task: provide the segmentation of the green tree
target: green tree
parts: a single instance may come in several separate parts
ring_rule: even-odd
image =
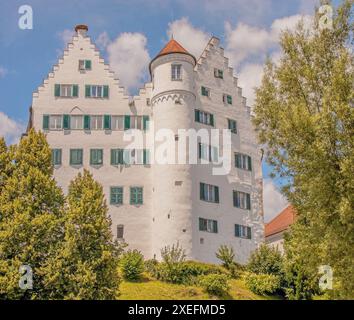
[[[288,273],[294,275],[291,285],[293,298],[310,298],[303,288],[310,292],[316,289],[318,269],[320,265],[330,265],[334,273],[334,289],[328,292],[332,297],[347,298],[354,297],[354,159],[354,66],[353,47],[353,0],[346,0],[334,11],[333,28],[323,28],[319,22],[320,17],[316,16],[313,26],[307,29],[303,23],[298,25],[295,31],[286,31],[282,33],[280,43],[282,50],[282,57],[278,65],[268,61],[261,86],[256,91],[255,115],[254,121],[261,143],[266,145],[268,163],[274,167],[274,174],[287,179],[283,192],[297,210],[297,219],[285,244],[287,255],[285,262]]]
[[[113,240],[111,229],[111,221],[107,214],[108,210],[101,185],[93,179],[92,175],[85,169],[83,174],[79,173],[77,177],[70,183],[64,222],[65,238],[55,256],[49,262],[46,269],[46,286],[52,290],[51,298],[60,299],[113,299],[117,297],[120,280],[118,273],[118,259],[123,247]]]
[[[251,255],[247,266],[249,271],[258,274],[271,274],[281,276],[283,267],[283,259],[281,253],[275,248],[269,246],[263,243],[258,249],[254,251]]]
[[[43,134],[31,130],[27,137],[22,138],[17,146],[7,149],[2,139],[0,143],[0,176],[5,179],[0,188],[0,299],[40,299],[47,298],[49,293],[43,282],[43,270],[47,261],[53,253],[57,244],[64,236],[60,224],[64,200],[63,194],[52,177],[53,168],[50,160],[51,156],[49,147]],[[20,274],[19,269],[21,265],[29,265],[33,271],[33,290],[22,290],[19,286]]]

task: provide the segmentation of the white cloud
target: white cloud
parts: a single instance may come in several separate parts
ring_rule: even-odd
[[[101,50],[105,50],[110,43],[111,43],[111,41],[107,32],[105,31],[101,33],[96,40],[96,44]]]
[[[1,66],[0,67],[0,78],[4,78],[8,72],[7,69]]]
[[[288,205],[288,201],[285,198],[276,187],[271,179],[265,179],[263,182],[263,198],[264,212],[264,216],[265,222],[269,222],[271,220],[280,213],[282,209],[283,209]]]
[[[234,29],[227,21],[225,27],[226,56],[228,56],[231,64],[238,72],[239,83],[243,90],[243,94],[247,99],[247,104],[251,106],[253,105],[255,98],[254,88],[259,86],[261,82],[263,74],[263,65],[268,54],[276,64],[279,62],[281,57],[281,51],[278,43],[281,32],[285,30],[294,30],[301,19],[303,19],[305,27],[309,27],[312,21],[311,16],[296,15],[274,20],[269,28],[260,28],[251,26],[240,22]]]
[[[261,82],[263,75],[263,65],[261,64],[245,64],[241,69],[239,73],[239,80],[238,84],[243,90],[242,92],[243,96],[247,97],[247,104],[251,106],[254,102],[255,96],[255,91],[254,93],[255,88],[259,86]]]
[[[25,129],[24,125],[8,117],[7,115],[0,111],[0,137],[5,137],[6,140],[8,144],[16,143]]]
[[[64,47],[69,43],[74,35],[74,31],[69,29],[66,29],[62,31],[57,33],[58,37],[60,38],[62,42]]]
[[[182,18],[169,23],[168,27],[167,34],[170,39],[173,34],[174,39],[180,43],[184,48],[192,54],[198,59],[201,54],[202,53],[211,37],[209,34],[200,29],[194,27],[185,16]]]
[[[98,41],[98,45],[105,48],[108,54],[108,61],[112,70],[120,80],[121,84],[126,87],[129,91],[133,90],[142,85],[146,77],[148,65],[151,59],[146,47],[147,43],[146,37],[140,33],[121,33],[115,40],[111,41],[105,31],[104,33],[100,34],[96,42]]]

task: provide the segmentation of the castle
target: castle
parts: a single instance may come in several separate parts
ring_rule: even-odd
[[[118,240],[127,242],[129,248],[138,249],[148,258],[160,259],[160,251],[164,246],[178,243],[186,250],[187,258],[207,262],[218,263],[215,253],[222,244],[233,246],[238,263],[246,263],[250,253],[264,240],[262,197],[261,155],[251,123],[251,114],[244,97],[218,39],[213,36],[198,60],[172,38],[151,62],[149,68],[151,80],[132,98],[127,95],[87,34],[88,28],[84,24],[75,27],[76,32],[60,60],[34,94],[30,114],[29,127],[44,131],[51,147],[55,178],[65,193],[71,180],[84,168],[88,169],[102,185],[106,197],[114,235]],[[144,139],[166,129],[173,133],[173,140],[169,145],[179,144],[181,129],[196,129],[209,133],[214,129],[226,130],[230,137],[230,151],[207,143],[189,143],[189,148],[196,150],[198,160],[204,159],[204,164],[179,163],[171,164],[152,162],[153,152],[150,147],[130,148],[124,136],[133,129],[138,130]],[[213,162],[227,151],[231,161],[231,169],[225,174],[213,174]],[[157,141],[155,147],[161,145],[165,142]]]

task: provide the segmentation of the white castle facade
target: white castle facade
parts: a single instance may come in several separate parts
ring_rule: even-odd
[[[107,201],[114,236],[128,244],[130,248],[140,250],[146,258],[160,258],[160,251],[164,246],[178,243],[184,248],[189,259],[218,263],[215,253],[222,244],[233,246],[238,262],[245,263],[253,250],[264,241],[261,156],[251,124],[250,111],[235,78],[217,38],[212,37],[198,61],[173,39],[166,46],[150,63],[151,82],[146,84],[133,99],[127,95],[87,35],[87,26],[79,25],[63,56],[33,96],[29,126],[46,133],[52,152],[55,178],[65,193],[71,180],[86,167],[102,185]],[[214,129],[226,129],[231,137],[231,150],[198,141],[189,142],[189,148],[195,148],[198,159],[202,158],[210,164],[195,164],[187,163],[165,164],[152,161],[156,148],[167,142],[157,141],[155,147],[129,148],[130,142],[123,138],[132,129],[139,130],[144,140],[166,129],[174,135],[168,146],[174,148],[181,140],[180,129],[204,129],[208,134]],[[227,174],[218,175],[213,173],[214,162],[228,152],[232,166]]]

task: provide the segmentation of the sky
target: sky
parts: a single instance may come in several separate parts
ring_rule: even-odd
[[[280,52],[277,40],[281,30],[294,27],[302,16],[306,23],[313,14],[317,0],[151,0],[63,0],[59,1],[49,0],[1,0],[0,5],[0,136],[5,136],[8,143],[15,143],[26,126],[28,118],[28,109],[31,105],[32,93],[40,85],[60,56],[73,33],[74,26],[78,24],[88,24],[89,34],[129,94],[134,95],[144,82],[148,81],[148,64],[172,36],[198,58],[212,35],[219,37],[232,66],[250,106],[254,100],[254,88],[259,84],[262,77],[263,64],[267,56],[279,61]],[[279,191],[280,182],[269,178],[270,168],[264,163],[264,202],[266,221],[274,216],[288,204]],[[33,30],[20,30],[18,23],[21,16],[18,11],[22,5],[30,5],[33,11]]]

